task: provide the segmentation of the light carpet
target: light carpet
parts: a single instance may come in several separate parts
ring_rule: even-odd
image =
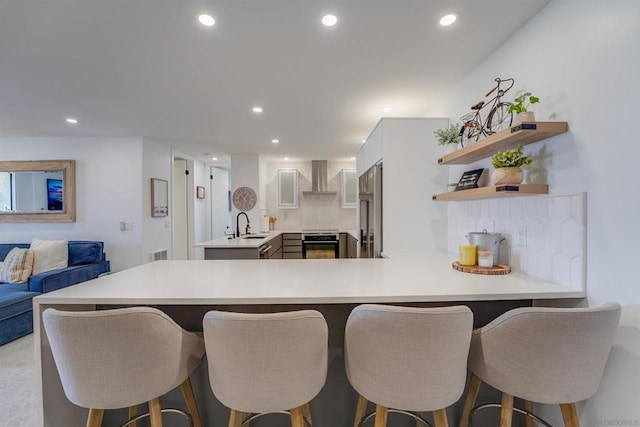
[[[36,387],[34,337],[30,335],[0,346],[0,427],[37,427]]]

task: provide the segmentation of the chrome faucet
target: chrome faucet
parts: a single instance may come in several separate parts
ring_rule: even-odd
[[[247,227],[250,223],[248,216],[245,212],[239,212],[236,219],[236,236],[239,237],[241,236],[240,232],[239,223],[239,219],[240,215],[244,215],[246,217],[247,223]]]

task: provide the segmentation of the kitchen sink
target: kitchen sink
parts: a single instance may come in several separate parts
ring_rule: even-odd
[[[253,234],[249,234],[251,235],[247,235],[241,236],[241,238],[246,239],[262,239],[268,236],[269,235],[263,235]]]

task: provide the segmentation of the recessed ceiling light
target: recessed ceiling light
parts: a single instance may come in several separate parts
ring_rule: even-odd
[[[207,26],[213,26],[215,23],[215,21],[213,17],[209,15],[205,14],[200,14],[202,15],[199,15],[198,19],[201,24]]]
[[[284,160],[289,160],[289,158],[288,157],[284,157]]]
[[[272,142],[274,144],[278,144],[279,142],[279,140],[277,139],[272,139],[271,143]]]
[[[365,142],[366,144],[366,139],[364,139],[360,142],[364,144]]]
[[[252,109],[254,113],[262,113],[263,111],[262,107],[258,106],[254,106],[256,107],[252,107],[254,108]]]
[[[356,157],[351,157],[351,160],[356,160]]]
[[[216,157],[212,157],[213,162],[214,161],[217,161],[219,159]]]
[[[326,15],[322,18],[322,22],[325,26],[330,27],[335,26],[337,23],[337,18],[335,15],[329,14],[327,15]]]
[[[70,118],[72,117],[66,119],[66,122],[70,124],[78,124],[78,120],[74,118]]]
[[[440,25],[444,26],[448,26],[452,24],[456,21],[457,17],[453,14],[449,14],[444,16],[440,19]]]
[[[386,106],[380,109],[382,110],[380,111],[384,112],[388,112],[392,111],[392,108],[388,106]]]

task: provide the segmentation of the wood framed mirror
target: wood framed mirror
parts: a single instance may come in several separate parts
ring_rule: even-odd
[[[75,160],[50,160],[48,161],[0,161],[0,222],[75,222],[76,218],[75,193]]]

